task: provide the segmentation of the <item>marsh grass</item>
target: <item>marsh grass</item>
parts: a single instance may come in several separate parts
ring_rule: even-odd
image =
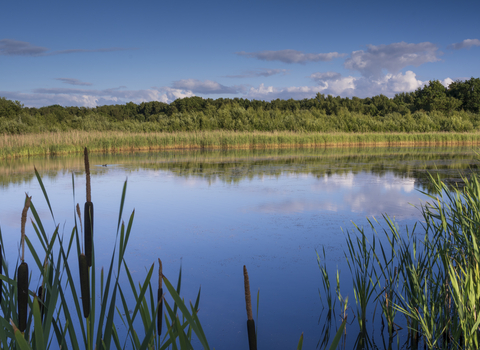
[[[283,131],[265,132],[256,131],[248,132],[221,131],[177,132],[168,133],[164,132],[138,133],[115,131],[68,131],[64,132],[17,135],[9,135],[5,134],[0,136],[0,159],[40,155],[53,155],[77,153],[83,152],[85,145],[92,152],[104,152],[108,153],[124,151],[184,149],[260,149],[302,147],[357,146],[428,145],[476,145],[480,143],[480,133],[476,132],[461,133],[447,132],[413,133],[324,133],[312,132],[308,133]]]
[[[32,225],[38,243],[34,246],[22,227],[22,240],[28,248],[28,252],[22,253],[21,260],[17,258],[16,267],[24,258],[24,254],[31,254],[35,264],[30,267],[29,280],[40,278],[42,290],[38,296],[33,289],[28,289],[28,310],[25,321],[25,329],[20,329],[21,320],[16,310],[19,304],[17,274],[11,275],[0,229],[0,244],[2,251],[2,293],[0,325],[0,347],[4,349],[39,350],[65,348],[77,350],[110,349],[162,349],[172,348],[191,349],[193,333],[204,349],[210,349],[197,315],[199,308],[200,292],[194,305],[187,305],[180,296],[181,271],[176,290],[165,276],[161,276],[169,296],[173,301],[173,308],[163,299],[167,312],[163,315],[167,328],[167,333],[162,338],[156,328],[159,303],[153,296],[153,264],[138,291],[124,257],[131,233],[134,216],[133,211],[126,226],[122,218],[127,185],[126,181],[123,188],[118,220],[117,231],[110,265],[106,271],[102,267],[100,276],[96,275],[94,248],[92,254],[92,267],[88,276],[91,299],[81,301],[90,309],[90,313],[84,318],[84,309],[80,304],[78,275],[72,271],[78,267],[71,261],[79,261],[71,256],[80,256],[82,252],[76,216],[76,207],[73,208],[75,224],[70,234],[65,237],[59,234],[59,225],[56,224],[54,232],[49,236],[45,229],[32,199],[28,208],[33,216]],[[35,171],[55,224],[55,220],[45,188],[39,174]],[[125,273],[128,281],[126,288],[122,288],[119,277]],[[117,332],[117,323],[122,323],[127,332]],[[126,291],[134,295],[133,302],[125,297]],[[143,322],[139,324],[134,322],[139,314]],[[72,174],[72,184],[75,189],[74,178]],[[75,202],[75,190],[72,194]],[[130,309],[134,310],[130,316]]]
[[[389,336],[388,345],[384,344],[390,348],[394,336],[403,337],[407,334],[410,349],[418,348],[420,344],[429,349],[478,349],[480,340],[480,184],[478,175],[468,179],[464,178],[465,185],[462,189],[449,187],[438,178],[431,177],[431,183],[436,189],[437,195],[428,195],[431,201],[422,207],[423,223],[401,233],[395,222],[385,214],[383,224],[375,220],[369,220],[371,235],[366,233],[364,228],[356,226],[354,232],[347,232],[346,238],[348,250],[345,254],[353,278],[353,292],[358,310],[354,313],[358,319],[360,330],[355,347],[366,348],[376,347],[367,336],[365,324],[366,317],[374,317],[376,305],[381,305],[382,329],[386,321]],[[324,287],[329,281],[324,262],[319,264]],[[407,329],[403,329],[398,325],[406,323]],[[329,288],[325,288],[328,301]]]

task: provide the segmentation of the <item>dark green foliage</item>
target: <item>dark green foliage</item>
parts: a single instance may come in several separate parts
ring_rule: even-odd
[[[461,101],[462,105],[461,106],[462,109],[475,113],[480,113],[480,78],[472,78],[466,81],[461,81],[457,80],[450,85],[448,91],[448,95]]]
[[[0,97],[0,134],[19,134],[75,130],[92,131],[164,132],[225,130],[238,131],[285,131],[308,132],[386,132],[397,131],[401,132],[422,131],[470,131],[478,129],[480,117],[480,78],[472,78],[466,81],[456,81],[446,88],[436,79],[414,92],[401,93],[392,98],[381,95],[361,99],[356,97],[350,98],[335,97],[318,93],[313,99],[260,101],[240,98],[228,99],[205,99],[196,96],[176,100],[169,104],[155,101],[143,102],[138,105],[132,102],[122,105],[99,106],[94,108],[78,107],[64,107],[57,105],[38,108],[26,108],[18,101],[10,101]]]

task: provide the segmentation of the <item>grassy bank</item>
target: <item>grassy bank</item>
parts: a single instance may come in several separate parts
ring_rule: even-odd
[[[424,145],[476,145],[480,143],[480,132],[464,133],[317,133],[275,132],[244,132],[222,131],[195,132],[153,133],[134,133],[113,131],[103,132],[67,131],[69,132],[30,134],[22,135],[0,135],[0,159],[4,159],[28,156],[79,153],[83,151],[84,147],[88,147],[92,152],[102,152],[111,153],[123,151],[183,149],[259,149],[291,147],[367,146],[401,146]]]

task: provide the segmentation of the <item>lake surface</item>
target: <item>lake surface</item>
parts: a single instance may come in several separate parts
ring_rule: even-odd
[[[448,182],[461,184],[461,175],[477,170],[475,149],[459,147],[418,147],[414,148],[341,148],[220,151],[133,153],[112,155],[94,154],[90,155],[92,192],[92,201],[95,206],[95,242],[97,267],[108,266],[114,242],[123,182],[128,178],[126,203],[123,217],[126,223],[131,212],[135,209],[133,230],[125,258],[137,282],[143,281],[148,268],[161,257],[165,274],[176,285],[179,268],[183,265],[182,294],[186,300],[194,300],[201,285],[200,318],[211,347],[218,349],[244,349],[248,347],[246,331],[246,316],[242,269],[245,264],[249,273],[255,319],[256,295],[260,289],[258,325],[258,348],[269,349],[295,348],[301,333],[304,332],[304,349],[315,349],[322,338],[322,303],[319,297],[321,280],[316,251],[325,248],[332,277],[339,267],[343,294],[350,294],[350,304],[354,306],[353,292],[349,288],[350,274],[344,260],[345,230],[354,231],[354,224],[367,227],[367,218],[375,217],[380,221],[384,212],[394,218],[400,227],[411,226],[421,219],[420,205],[429,199],[418,190],[430,192],[427,177],[428,172],[439,175]],[[71,156],[13,160],[0,162],[0,223],[8,259],[13,267],[16,261],[20,234],[20,219],[26,191],[31,197],[49,233],[54,231],[54,224],[33,170],[34,164],[42,176],[56,219],[66,236],[72,231],[74,203],[85,203],[85,178],[82,155]],[[72,193],[72,172],[75,180],[75,202]],[[34,236],[33,228],[27,224],[27,235]],[[31,287],[39,283],[33,276]]]

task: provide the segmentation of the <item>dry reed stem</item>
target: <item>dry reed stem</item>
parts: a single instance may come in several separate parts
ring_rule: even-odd
[[[251,298],[249,280],[248,274],[245,264],[243,267],[244,276],[245,296],[246,304],[247,316],[248,320],[253,320],[252,309],[251,302]]]
[[[26,200],[25,205],[22,211],[21,222],[21,243],[22,251],[21,258],[22,264],[24,261],[24,251],[25,241],[24,243],[25,237],[25,228],[27,216],[28,208],[29,210],[31,200],[31,196],[29,197],[26,193]]]
[[[86,147],[85,146],[84,153],[85,166],[86,178],[86,194],[87,202],[91,202],[91,194],[90,175],[90,168],[89,164],[88,151]]]
[[[14,331],[15,332],[19,330],[15,324],[14,323],[12,319],[10,317],[10,323]]]
[[[159,289],[162,288],[163,271],[162,263],[160,258],[158,258],[159,266],[159,278],[158,287]]]

